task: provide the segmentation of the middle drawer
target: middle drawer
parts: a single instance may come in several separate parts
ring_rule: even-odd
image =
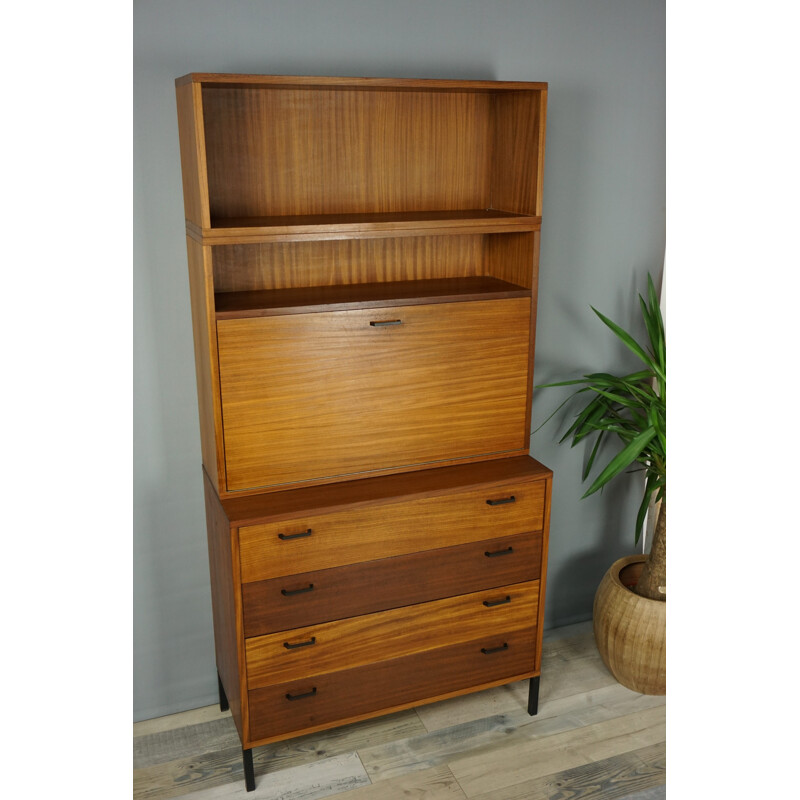
[[[251,637],[371,613],[539,578],[541,569],[542,532],[509,536],[338,567],[248,583],[242,585],[244,636]]]
[[[478,638],[495,630],[511,631],[532,626],[537,619],[539,580],[534,580],[434,601],[252,638],[245,641],[248,689],[393,658]]]

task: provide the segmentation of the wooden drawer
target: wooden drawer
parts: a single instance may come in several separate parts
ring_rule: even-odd
[[[530,481],[505,484],[392,503],[372,504],[324,514],[309,514],[239,529],[241,569],[242,581],[246,583],[468,543],[503,536],[541,530],[544,525],[545,481]]]
[[[527,425],[530,303],[528,297],[287,315],[217,321],[217,333],[227,490],[234,491],[327,479],[379,470],[397,470],[425,464],[518,451],[529,446]]]
[[[350,668],[380,660],[385,660],[490,635],[499,630],[515,630],[530,626],[537,617],[539,581],[531,581],[430,602],[248,639],[245,643],[248,688],[253,689],[270,684],[299,679],[319,673]]]
[[[509,679],[519,679],[533,674],[535,655],[536,627],[509,631],[498,630],[472,640],[341,671],[312,675],[298,681],[291,681],[249,691],[250,739],[254,741],[284,738],[288,734],[319,729],[356,720],[377,713],[432,700],[470,688],[480,688]]]
[[[488,540],[330,569],[320,570],[245,584],[242,589],[243,601],[244,635],[248,637],[391,609],[500,586],[539,579],[541,565],[542,533],[536,532]]]

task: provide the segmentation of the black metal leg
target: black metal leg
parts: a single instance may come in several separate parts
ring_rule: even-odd
[[[219,699],[220,711],[223,712],[229,710],[229,704],[221,679],[218,672],[218,679]]]
[[[535,676],[530,679],[529,689],[528,708],[527,710],[529,715],[533,716],[538,713],[538,706],[539,692],[540,676]]]
[[[255,790],[255,781],[253,761],[253,753],[252,749],[243,749],[243,762],[246,787],[246,791],[250,792]]]

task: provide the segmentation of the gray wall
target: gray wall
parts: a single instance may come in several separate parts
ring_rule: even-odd
[[[635,299],[648,270],[660,277],[664,252],[665,9],[663,0],[300,0],[276,2],[254,0],[134,0],[134,717],[138,720],[213,703],[217,699],[211,613],[174,86],[173,80],[188,71],[549,81],[549,99],[536,370],[537,383],[627,364],[628,359],[588,308],[591,303],[628,328],[639,329]],[[553,627],[590,618],[594,590],[609,562],[633,549],[632,525],[638,499],[632,483],[624,482],[583,501],[580,477],[585,451],[558,445],[556,420],[532,437],[532,454],[555,471],[546,626]],[[534,428],[559,404],[562,390],[547,390],[534,396]]]

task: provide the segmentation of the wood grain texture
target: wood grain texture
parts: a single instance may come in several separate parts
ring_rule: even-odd
[[[545,484],[545,495],[541,561],[542,567],[540,573],[540,584],[539,588],[540,594],[537,625],[540,631],[544,631],[544,609],[547,583],[549,546],[549,535],[552,500],[552,478],[548,478]],[[537,673],[541,671],[541,664],[542,652],[540,646],[537,650],[534,668]]]
[[[293,242],[319,242],[333,240],[413,237],[430,236],[456,236],[472,234],[516,233],[523,231],[539,231],[542,217],[481,208],[482,209],[410,212],[295,215],[258,217],[214,218],[210,229],[187,225],[187,230],[203,244],[224,245]]]
[[[504,789],[540,777],[615,756],[665,741],[665,707],[661,705],[553,734],[533,748],[527,736],[522,736],[502,749],[502,753],[487,751],[471,754],[451,760],[448,764],[468,797],[479,797],[483,800],[496,800]]]
[[[211,248],[204,247],[188,236],[187,246],[198,403],[202,460],[203,465],[217,493],[225,484],[225,470],[221,401],[220,402],[216,325],[214,316],[213,283],[211,268]]]
[[[509,234],[484,236],[485,244],[483,254],[483,273],[513,284],[525,287],[530,289],[534,284],[532,275],[534,264],[534,233],[515,233]]]
[[[182,172],[185,218],[201,228],[207,228],[210,224],[206,162],[205,139],[203,131],[203,117],[201,89],[199,85],[185,84],[176,87],[180,149]]]
[[[538,579],[540,575],[541,532],[517,535],[356,564],[245,584],[242,588],[244,635],[248,637],[415,604],[503,585]]]
[[[535,632],[530,623],[536,618],[538,599],[538,581],[530,581],[363,616],[339,620],[248,639],[245,643],[248,688],[252,689],[290,680],[298,680],[327,671],[348,669],[381,660],[386,660],[481,638],[488,640],[487,648],[504,642],[497,640],[498,633],[528,629],[532,638]]]
[[[367,478],[354,481],[293,489],[275,493],[223,498],[222,503],[233,527],[242,527],[299,518],[311,514],[316,515],[350,510],[378,503],[396,503],[482,489],[488,492],[487,497],[511,484],[519,485],[542,481],[552,476],[552,472],[538,461],[526,455],[516,457],[428,469],[421,472],[412,472]],[[533,522],[522,530],[537,530]],[[495,508],[509,511],[512,504]],[[540,498],[544,499],[544,488],[540,488]],[[504,530],[503,534],[521,531]]]
[[[236,727],[243,740],[247,729],[247,713],[242,690],[245,685],[241,647],[241,602],[238,587],[238,543],[210,480],[204,470],[204,491],[206,514],[216,661],[218,673],[223,684]]]
[[[337,800],[392,800],[396,799],[411,800],[466,800],[466,797],[447,766],[438,766],[427,770],[400,776],[395,780],[363,787],[336,795]]]
[[[176,86],[191,83],[222,87],[231,86],[293,89],[306,88],[328,89],[417,91],[419,90],[457,92],[493,91],[539,91],[547,89],[547,82],[436,79],[424,78],[394,78],[351,76],[308,76],[262,75],[231,73],[204,73],[197,72],[184,75],[176,79]]]
[[[248,582],[359,563],[531,531],[540,530],[543,522],[545,485],[540,481],[525,483],[512,482],[429,497],[414,498],[387,504],[370,504],[318,515],[313,507],[302,515],[239,529],[242,582]],[[513,496],[514,502],[491,505],[486,501],[505,500]],[[283,538],[310,530],[312,534],[295,538]]]
[[[360,284],[387,281],[427,280],[437,278],[469,277],[481,274],[485,236],[477,235],[377,238],[290,242],[266,244],[222,245],[214,247],[214,286],[216,292],[230,292]]]
[[[471,277],[371,283],[352,285],[319,286],[288,289],[221,293],[215,297],[216,320],[308,313],[390,308],[412,305],[450,303],[525,297],[531,296],[528,289],[490,277],[475,276]]]
[[[495,98],[495,154],[493,167],[492,206],[509,212],[535,214],[537,206],[537,190],[539,186],[540,154],[540,137],[544,130],[539,126],[540,102],[540,92],[520,92],[516,93],[496,93]]]
[[[274,91],[234,87],[205,87],[202,91],[211,219],[319,214],[373,213],[490,208],[491,130],[491,97],[488,93],[336,91],[309,88]]]
[[[407,306],[383,310],[349,311],[221,321],[217,324],[228,490],[285,485],[302,481],[407,467],[518,450],[528,445],[527,410],[530,303],[524,298],[426,306]],[[389,327],[373,327],[372,322],[402,321]]]
[[[482,796],[480,800],[637,800],[650,795],[639,795],[646,790],[664,786],[666,779],[666,746],[663,741],[655,744],[530,780],[507,788],[499,792],[493,789]],[[652,795],[653,799],[665,796],[663,792]]]
[[[254,690],[249,693],[251,712],[251,736],[253,740],[278,736],[292,731],[312,728],[345,719],[479,685],[525,672],[534,659],[535,635],[531,629],[524,631],[505,630],[499,622],[499,630],[495,634],[399,657],[365,664],[355,669],[308,676],[304,681],[293,681]],[[484,654],[482,648],[496,647],[498,643],[508,646],[500,652]],[[288,698],[308,694],[313,690],[315,694],[294,700]]]

